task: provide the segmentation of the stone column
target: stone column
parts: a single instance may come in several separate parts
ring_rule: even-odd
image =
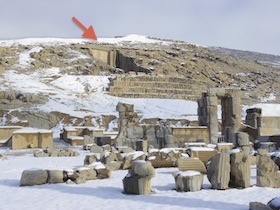
[[[208,124],[210,135],[210,142],[213,143],[217,143],[218,141],[218,126],[217,105],[218,105],[217,101],[217,97],[214,95],[212,95],[208,94],[207,99],[207,112],[208,112],[207,116]]]

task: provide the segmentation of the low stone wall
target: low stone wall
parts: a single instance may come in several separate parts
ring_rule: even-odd
[[[175,145],[176,143],[178,147],[182,147],[183,146],[185,142],[195,142],[198,140],[203,140],[207,145],[209,142],[209,128],[205,126],[189,126],[187,127],[172,127],[171,126],[174,143]]]

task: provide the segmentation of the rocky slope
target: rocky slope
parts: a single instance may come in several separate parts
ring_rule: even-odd
[[[107,128],[116,126],[116,114],[114,107],[118,100],[127,100],[109,96],[110,85],[114,84],[114,80],[117,76],[132,77],[138,75],[145,76],[145,80],[164,77],[175,78],[181,78],[183,82],[174,85],[168,84],[172,90],[184,89],[197,94],[185,99],[195,100],[199,93],[210,87],[237,87],[242,89],[242,104],[249,104],[269,101],[276,103],[280,102],[279,82],[280,57],[271,55],[218,48],[208,48],[179,41],[154,39],[141,36],[129,36],[112,39],[100,39],[97,43],[83,40],[51,39],[33,39],[0,41],[0,81],[1,85],[0,92],[0,114],[2,118],[2,124],[27,124],[37,127],[45,127],[50,128],[56,126],[58,123],[100,125]],[[122,60],[114,67],[92,57],[90,49],[104,47],[110,50],[116,51],[122,56]],[[120,84],[118,91],[124,89]],[[141,83],[141,92],[145,91]],[[129,90],[138,92],[135,88]],[[174,93],[172,98],[176,99]],[[129,97],[131,95],[120,95]],[[168,94],[163,97],[168,98]],[[182,93],[188,95],[182,90]]]

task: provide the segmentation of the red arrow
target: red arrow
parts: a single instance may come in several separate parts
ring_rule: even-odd
[[[77,19],[73,16],[72,19],[84,32],[82,35],[83,37],[95,40],[97,40],[97,38],[92,25],[91,26],[87,28]]]

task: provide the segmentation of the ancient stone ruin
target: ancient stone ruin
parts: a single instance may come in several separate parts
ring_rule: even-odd
[[[201,97],[198,101],[198,115],[199,125],[209,127],[210,133],[210,143],[218,143],[218,119],[217,117],[218,111],[217,107],[219,98],[221,100],[222,112],[222,136],[223,134],[226,142],[230,142],[235,143],[234,133],[238,132],[241,126],[241,112],[240,93],[240,89],[213,88],[204,93],[203,92]]]
[[[184,172],[178,171],[180,172],[174,172],[173,175],[175,179],[176,186],[176,190],[179,191],[187,192],[189,191],[193,192],[198,191],[202,189],[203,181],[203,175],[200,173],[201,172],[188,170],[189,171]]]
[[[135,161],[131,170],[130,169],[128,173],[125,178],[124,176],[123,183],[124,193],[129,194],[138,194],[136,195],[144,194],[148,194],[152,193],[151,184],[151,180],[155,175],[155,171],[150,162],[142,161]]]

